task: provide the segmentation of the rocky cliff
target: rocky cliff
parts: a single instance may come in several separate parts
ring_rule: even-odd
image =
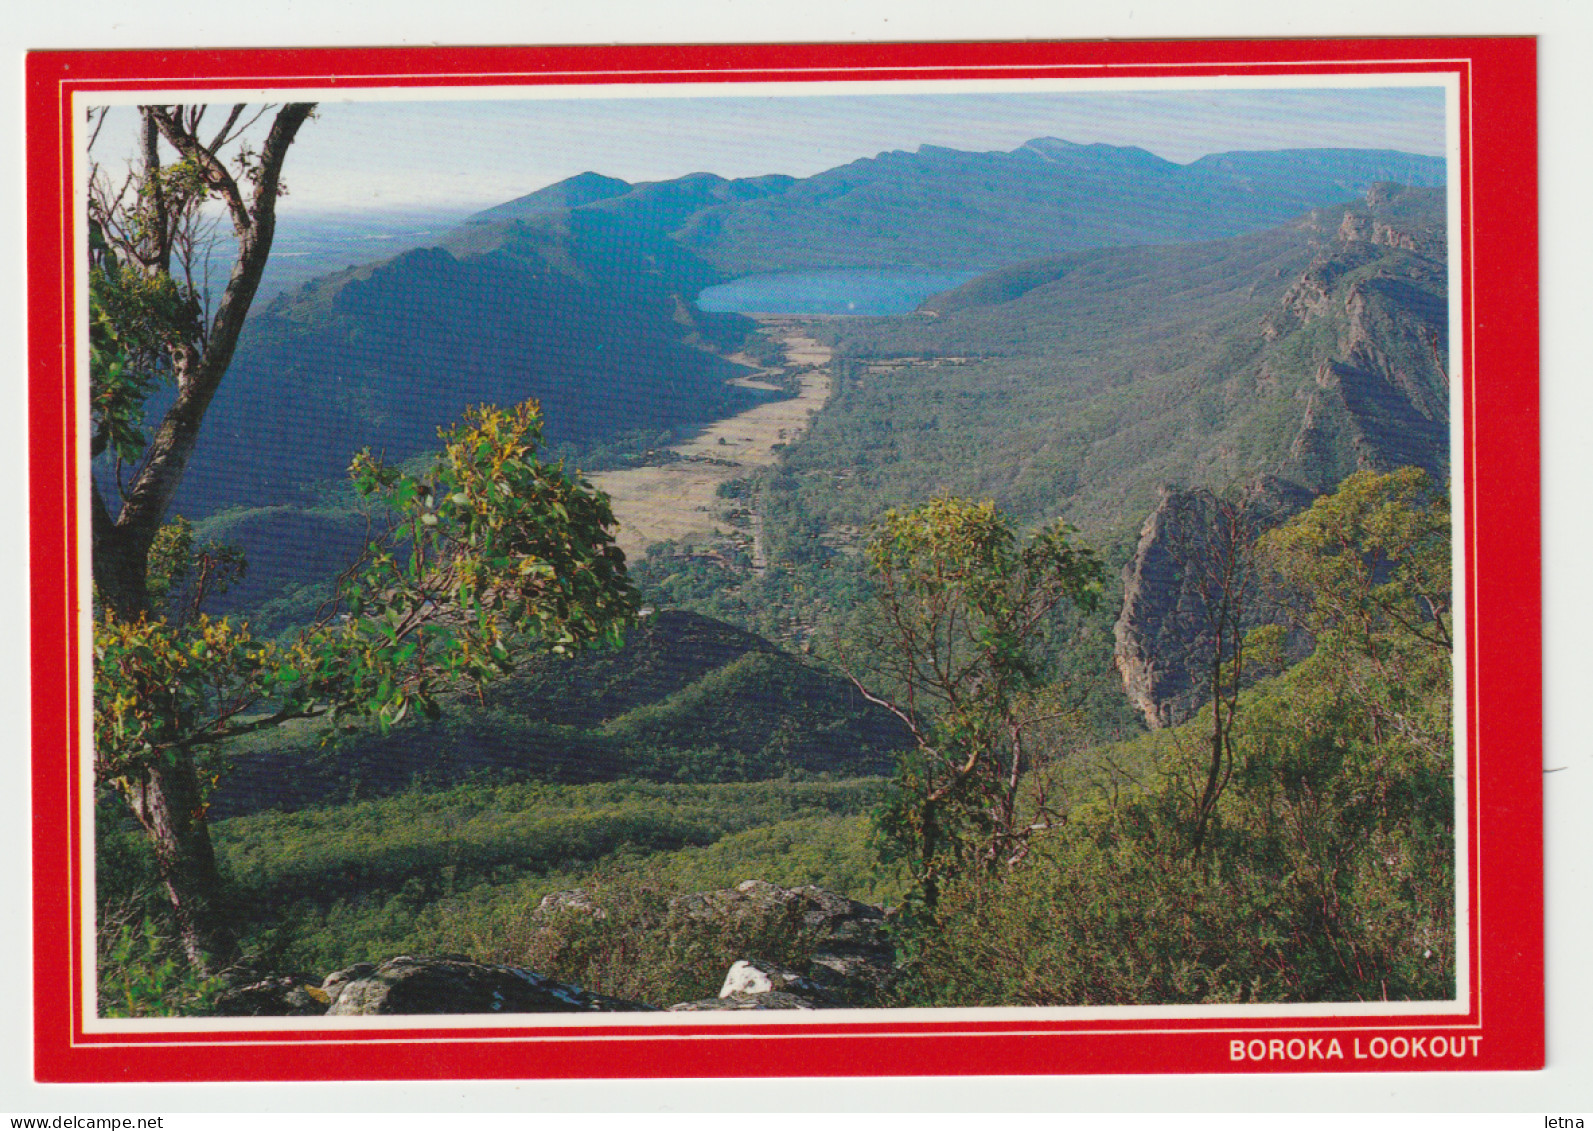
[[[1158,504],[1144,524],[1135,552],[1123,571],[1124,597],[1122,611],[1114,627],[1116,664],[1128,697],[1152,729],[1181,724],[1210,698],[1207,673],[1216,645],[1212,621],[1217,572],[1230,567],[1233,593],[1243,607],[1241,622],[1248,628],[1268,622],[1269,610],[1260,603],[1257,580],[1249,566],[1249,554],[1256,538],[1311,502],[1312,492],[1280,478],[1266,476],[1223,498],[1206,489],[1163,488]],[[1238,538],[1230,539],[1215,532],[1224,519]]]
[[[1376,184],[1361,205],[1345,210],[1331,238],[1322,244],[1311,263],[1262,321],[1261,336],[1312,360],[1311,379],[1294,394],[1303,405],[1288,457],[1277,474],[1325,492],[1355,470],[1422,466],[1442,480],[1449,473],[1448,272],[1442,199],[1436,193]],[[1309,354],[1299,347],[1315,345]]]
[[[1273,394],[1293,387],[1292,399],[1277,402],[1281,425],[1292,435],[1285,456],[1262,476],[1222,495],[1240,506],[1252,540],[1358,470],[1421,466],[1443,481],[1450,471],[1447,329],[1447,270],[1443,200],[1436,192],[1378,184],[1353,207],[1313,212],[1304,225],[1317,230],[1315,254],[1253,331],[1266,343],[1257,387]],[[1213,644],[1198,580],[1213,551],[1209,536],[1220,499],[1211,489],[1163,486],[1124,572],[1124,603],[1115,627],[1115,660],[1128,696],[1151,728],[1175,725],[1193,715],[1209,696],[1202,670],[1210,661]],[[1268,614],[1252,600],[1246,623],[1263,624]]]

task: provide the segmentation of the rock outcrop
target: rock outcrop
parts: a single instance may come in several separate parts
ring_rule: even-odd
[[[1377,183],[1368,191],[1365,202],[1346,211],[1336,232],[1262,322],[1262,337],[1271,340],[1320,322],[1333,336],[1326,358],[1319,353],[1312,382],[1301,390],[1305,410],[1279,475],[1325,491],[1356,470],[1420,466],[1442,479],[1449,471],[1449,401],[1447,330],[1447,262],[1443,208],[1436,194]]]
[[[366,963],[330,974],[321,986],[330,1001],[325,1011],[328,1016],[387,1014],[450,1014],[618,1012],[650,1011],[652,1007],[595,994],[518,967],[477,963],[461,957],[425,957],[399,956],[375,966]]]
[[[792,1009],[807,1010],[843,1007],[850,1004],[802,973],[772,962],[740,960],[732,965],[717,998],[676,1004],[670,1007],[671,1011],[706,1011]]]
[[[888,930],[886,909],[857,901],[811,885],[789,890],[760,880],[748,880],[731,889],[699,893],[677,899],[671,905],[671,913],[690,919],[712,918],[732,923],[754,917],[766,922],[774,916],[786,916],[793,929],[815,943],[805,971],[764,974],[770,986],[759,991],[757,979],[732,982],[729,976],[720,997],[777,993],[801,996],[812,1004],[795,1008],[857,1007],[876,1004],[895,976],[895,954]],[[751,955],[747,961],[751,969],[778,972],[783,969]],[[679,1008],[780,1008],[771,1004],[734,1006],[690,1004]],[[792,977],[812,986],[812,990],[796,989]],[[731,967],[734,975],[744,963]]]
[[[1158,505],[1144,523],[1135,552],[1123,571],[1124,601],[1114,629],[1114,656],[1127,696],[1152,729],[1178,725],[1194,715],[1210,696],[1205,676],[1216,644],[1208,604],[1211,574],[1221,565],[1216,559],[1224,553],[1248,554],[1255,538],[1311,503],[1312,493],[1287,481],[1265,476],[1225,505],[1212,491],[1161,488]],[[1254,579],[1245,577],[1243,563],[1237,563],[1246,607],[1242,620],[1247,629],[1267,622],[1267,612],[1256,599]],[[1243,541],[1229,549],[1213,533],[1220,506],[1234,510]]]
[[[257,978],[230,986],[219,993],[212,1006],[216,1015],[234,1017],[286,1016],[312,1016],[325,1014],[330,1000],[319,979],[302,973]]]
[[[1253,534],[1264,532],[1359,470],[1389,471],[1402,466],[1421,466],[1441,481],[1450,473],[1445,210],[1441,192],[1380,183],[1372,185],[1362,202],[1314,212],[1305,223],[1316,247],[1312,259],[1261,319],[1259,333],[1266,344],[1254,379],[1257,390],[1294,390],[1274,447],[1264,451],[1268,471],[1240,494]],[[1176,725],[1192,716],[1207,700],[1213,641],[1197,577],[1217,496],[1203,488],[1163,487],[1124,572],[1124,602],[1115,629],[1115,659],[1128,697],[1152,728]],[[1247,627],[1266,622],[1261,610],[1253,605]]]
[[[669,1011],[677,1012],[760,1010],[811,1010],[825,1008],[807,997],[783,991],[770,991],[759,994],[740,994],[676,1004],[669,1007]]]
[[[670,905],[670,918],[682,923],[706,923],[730,929],[775,923],[813,945],[805,969],[797,970],[751,955],[730,966],[718,997],[668,1006],[672,1011],[692,1011],[859,1008],[878,1005],[895,974],[894,950],[887,928],[889,911],[812,886],[789,889],[750,879],[734,888],[679,896]],[[633,1012],[656,1011],[657,1007],[595,993],[517,966],[475,962],[460,955],[394,957],[381,963],[360,962],[320,978],[302,974],[261,976],[257,971],[216,998],[214,1012],[226,1016],[321,1016]],[[585,889],[572,889],[545,896],[536,912],[540,918],[574,914],[599,923],[609,915]]]

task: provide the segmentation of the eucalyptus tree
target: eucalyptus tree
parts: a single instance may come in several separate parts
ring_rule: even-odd
[[[319,718],[335,728],[399,723],[415,711],[436,715],[440,697],[509,670],[519,649],[565,652],[618,635],[636,606],[606,497],[536,456],[543,422],[537,404],[470,410],[456,427],[439,430],[440,451],[419,474],[388,466],[367,451],[356,456],[349,471],[370,509],[372,535],[318,620],[287,641],[258,640],[245,623],[205,615],[201,598],[243,565],[221,547],[194,547],[191,528],[167,513],[233,356],[272,247],[285,158],[314,105],[294,102],[277,107],[141,106],[138,156],[122,173],[95,167],[89,201],[91,452],[99,467],[92,489],[95,644],[94,750],[97,780],[123,797],[150,841],[187,960],[205,972],[222,967],[236,951],[206,817],[207,796],[225,769],[225,741],[296,719]],[[206,268],[220,254],[230,265],[219,291],[210,286]],[[152,411],[162,390],[172,390],[165,409]]]
[[[901,755],[894,788],[879,815],[880,828],[906,862],[919,898],[932,909],[946,880],[966,871],[1005,868],[1024,860],[1033,836],[1051,824],[1042,779],[1029,774],[1039,766],[1031,736],[1035,728],[1076,711],[1041,660],[1054,609],[1065,602],[1091,608],[1102,589],[1103,569],[1094,551],[1071,540],[1073,532],[1061,522],[1021,539],[1009,517],[991,503],[939,497],[908,512],[889,511],[865,551],[873,574],[877,609],[868,652],[872,671],[851,678],[865,697],[895,714],[913,735],[914,748]],[[1038,791],[1025,798],[1026,781]]]

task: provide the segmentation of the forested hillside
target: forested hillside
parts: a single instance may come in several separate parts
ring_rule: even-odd
[[[991,500],[1028,523],[1064,516],[1103,552],[1114,573],[1131,564],[1168,489],[1249,490],[1265,477],[1270,498],[1291,501],[1274,522],[1358,469],[1426,468],[1440,482],[1448,473],[1447,284],[1443,197],[1436,191],[1382,186],[1355,202],[1320,209],[1264,232],[1216,242],[1084,252],[1005,267],[931,300],[912,317],[816,319],[816,332],[834,344],[836,389],[824,411],[773,467],[739,490],[760,506],[772,563],[767,575],[730,581],[699,557],[659,548],[638,573],[653,594],[821,647],[842,633],[867,584],[858,548],[882,513],[943,493]],[[1141,587],[1125,613],[1120,586],[1079,631],[1109,640],[1119,617],[1150,633],[1170,590]],[[1093,669],[1102,723],[1116,718],[1126,675],[1109,663]],[[1147,653],[1146,663],[1173,659],[1171,636]]]
[[[1220,487],[1267,472],[1320,492],[1359,467],[1425,466],[1441,477],[1449,466],[1445,328],[1447,294],[1443,198],[1438,192],[1388,189],[1360,202],[1321,209],[1278,228],[1221,242],[1089,252],[1002,269],[925,303],[917,318],[827,322],[847,373],[832,410],[791,454],[787,465],[796,490],[828,524],[865,524],[872,512],[908,497],[907,481],[994,499],[1017,513],[1036,518],[1059,510],[1098,539],[1120,539],[1150,512],[1159,483]]]
[[[314,725],[282,728],[235,744],[226,781],[212,797],[216,816],[301,808],[380,797],[415,788],[440,788],[473,777],[502,781],[588,782],[633,779],[703,783],[821,775],[852,777],[883,774],[907,739],[901,724],[836,675],[781,651],[755,635],[687,611],[665,611],[644,617],[619,650],[539,660],[495,684],[479,699],[461,698],[446,705],[439,721],[382,732],[368,731],[318,750],[319,732]]]
[[[756,404],[756,395],[724,383],[744,370],[712,351],[739,342],[747,324],[734,315],[699,314],[690,302],[698,288],[719,276],[686,262],[658,264],[647,247],[574,222],[557,233],[510,232],[488,252],[456,256],[445,248],[416,249],[381,263],[323,278],[279,298],[252,319],[179,505],[198,516],[227,505],[305,502],[304,490],[341,476],[351,451],[370,444],[397,458],[410,458],[434,444],[436,428],[472,403],[512,403],[534,396],[544,404],[551,441],[591,442],[635,435],[643,442]]]

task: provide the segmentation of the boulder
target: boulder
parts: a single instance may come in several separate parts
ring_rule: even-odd
[[[326,1014],[330,998],[313,976],[290,974],[262,978],[223,989],[214,999],[212,1012],[218,1016],[241,1017],[310,1016]]]
[[[534,913],[535,917],[540,920],[563,914],[576,914],[595,921],[600,921],[608,918],[608,912],[594,901],[590,892],[582,888],[575,888],[551,893],[540,901]]]
[[[852,1004],[863,1005],[875,1004],[894,979],[897,971],[893,948],[843,947],[833,946],[813,953],[810,959],[808,973],[809,978],[833,996]]]
[[[345,985],[353,981],[364,978],[374,973],[377,968],[375,963],[361,962],[327,975],[321,984],[321,988],[328,996],[328,1005],[334,1003]]]
[[[779,993],[813,1002],[812,1007],[827,1007],[833,1004],[833,998],[828,990],[797,971],[771,962],[739,960],[730,967],[718,996],[722,999]]]
[[[329,975],[322,987],[330,999],[327,1015],[549,1013],[617,1011],[622,1012],[651,1011],[651,1007],[586,991],[518,967],[477,963],[456,956],[427,957],[399,956],[367,970],[368,963]]]
[[[895,975],[895,952],[888,928],[888,912],[884,908],[859,902],[812,885],[790,889],[759,880],[746,880],[733,889],[696,893],[671,901],[671,915],[693,920],[783,920],[789,928],[815,943],[805,970],[793,970],[753,955],[732,965],[718,1000],[730,1004],[684,1003],[671,1009],[832,1008],[876,1006]]]
[[[873,946],[885,943],[884,926],[888,913],[884,908],[863,903],[811,885],[789,889],[760,880],[746,880],[731,889],[701,892],[676,898],[669,905],[671,915],[694,920],[789,916],[796,927],[824,938]]]

